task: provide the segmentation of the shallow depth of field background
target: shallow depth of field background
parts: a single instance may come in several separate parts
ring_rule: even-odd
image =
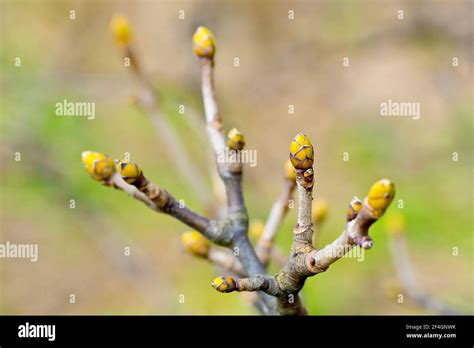
[[[227,130],[235,126],[245,134],[248,149],[257,149],[258,166],[245,169],[245,193],[251,219],[265,219],[282,186],[282,164],[287,158],[290,139],[301,130],[309,135],[316,149],[316,195],[330,200],[330,214],[320,233],[320,246],[330,242],[343,231],[346,205],[355,194],[363,198],[372,183],[386,176],[397,183],[397,196],[387,215],[399,211],[406,217],[409,248],[419,283],[432,295],[460,310],[473,313],[472,152],[472,2],[468,1],[360,1],[166,1],[0,1],[1,7],[1,198],[0,243],[39,243],[39,262],[22,259],[0,259],[0,314],[254,314],[253,309],[240,294],[218,294],[209,285],[218,272],[211,264],[188,255],[181,247],[179,234],[188,228],[166,215],[158,215],[121,192],[105,188],[88,178],[80,159],[82,150],[99,150],[119,159],[127,151],[149,178],[198,211],[203,212],[171,159],[177,156],[172,144],[163,144],[154,131],[150,119],[129,101],[139,85],[124,64],[109,32],[108,21],[115,12],[126,15],[134,26],[134,43],[143,65],[163,96],[162,108],[183,139],[202,171],[215,170],[207,160],[208,141],[204,130],[195,127],[202,118],[199,65],[191,49],[191,34],[200,23],[212,28],[217,40],[215,81],[219,106]],[[396,280],[390,255],[385,217],[370,230],[375,243],[362,263],[350,258],[337,262],[325,273],[307,280],[302,296],[311,314],[421,314],[426,312],[408,301],[399,305],[393,296]],[[384,118],[379,115],[379,104],[388,100],[421,102],[421,120],[404,117]],[[96,102],[96,119],[55,116],[55,103],[63,100]],[[291,211],[278,235],[278,246],[288,253],[297,211]],[[342,57],[350,57],[350,67],[342,67]],[[178,105],[186,105],[186,115],[178,114]],[[123,256],[123,247],[131,247],[131,257]],[[404,9],[404,20],[397,20],[397,10]],[[288,104],[295,105],[295,115],[288,115]],[[22,59],[21,69],[14,66],[15,56]],[[69,20],[69,10],[76,10],[76,20]],[[295,20],[288,20],[288,10],[295,10]],[[240,57],[240,67],[233,67],[233,57]],[[459,67],[452,67],[452,57],[459,57]],[[14,152],[21,152],[21,162],[14,162]],[[404,199],[404,209],[397,209],[397,199]],[[76,304],[69,304],[69,294],[76,294]],[[178,19],[178,10],[185,10],[185,20]],[[76,200],[76,209],[69,209],[70,199]],[[459,162],[452,161],[453,152],[459,153]],[[349,152],[350,161],[343,161],[343,152]],[[455,246],[460,255],[452,256]]]

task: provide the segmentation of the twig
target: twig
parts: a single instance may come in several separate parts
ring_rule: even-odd
[[[140,83],[141,91],[138,96],[137,100],[139,104],[149,115],[156,131],[163,144],[173,144],[173,151],[169,153],[178,153],[180,156],[173,156],[173,162],[177,164],[178,170],[194,191],[196,198],[205,206],[209,205],[208,195],[205,189],[206,183],[199,169],[189,155],[179,136],[163,116],[158,106],[158,96],[146,74],[142,70],[138,57],[134,48],[131,44],[131,35],[123,32],[130,32],[130,26],[125,18],[120,16],[116,16],[111,21],[111,27],[116,39],[118,45],[122,48],[123,56],[130,59],[130,65],[135,76]]]
[[[408,251],[404,230],[400,225],[399,225],[389,231],[390,239],[390,248],[394,269],[405,295],[416,304],[430,312],[437,313],[443,315],[459,315],[466,314],[454,309],[429,295],[419,284],[415,275]]]
[[[259,258],[266,267],[270,260],[272,254],[278,257],[278,251],[275,251],[274,247],[274,243],[277,232],[288,210],[289,201],[292,197],[296,184],[295,180],[296,176],[294,169],[289,161],[287,162],[291,166],[286,165],[286,174],[282,191],[279,197],[273,205],[261,236],[258,240],[255,249]]]
[[[230,250],[216,247],[211,247],[209,251],[208,258],[209,261],[221,267],[226,270],[228,270],[232,273],[242,276],[246,275],[245,274],[244,269],[243,271],[242,266],[239,261],[235,256]]]
[[[218,173],[226,189],[227,205],[227,211],[225,219],[220,221],[226,226],[231,227],[226,230],[227,237],[230,241],[229,247],[238,251],[237,256],[247,275],[251,276],[265,272],[265,268],[258,258],[248,239],[248,215],[242,192],[242,163],[229,163],[223,159],[227,159],[228,152],[235,153],[241,150],[244,145],[232,138],[239,138],[239,134],[229,133],[230,137],[229,148],[225,144],[222,121],[219,116],[213,85],[213,72],[215,48],[214,36],[206,27],[199,27],[193,36],[194,50],[200,61],[202,85],[202,93],[209,139],[214,152]],[[267,313],[274,313],[275,300],[263,294],[262,299],[267,307]]]
[[[188,252],[197,257],[203,258],[216,265],[224,270],[240,276],[244,276],[244,272],[240,263],[233,253],[229,250],[213,245],[202,235],[196,231],[189,231],[182,234],[181,239],[183,245]]]
[[[187,225],[203,234],[208,239],[218,243],[225,244],[227,241],[219,239],[220,232],[223,228],[218,226],[212,221],[194,212],[185,206],[180,204],[173,196],[166,191],[161,189],[147,179],[139,167],[134,164],[131,166],[126,166],[132,162],[122,161],[118,163],[117,168],[113,160],[106,155],[91,151],[85,151],[82,155],[82,160],[87,170],[93,179],[101,182],[105,185],[117,188],[125,192],[134,198],[142,202],[154,211],[169,214]],[[135,168],[133,172],[128,168]],[[125,177],[129,182],[125,181]]]

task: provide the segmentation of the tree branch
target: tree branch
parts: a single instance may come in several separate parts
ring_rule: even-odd
[[[230,241],[230,247],[237,251],[236,255],[247,275],[252,276],[265,273],[265,268],[256,255],[248,239],[248,215],[242,191],[242,163],[228,161],[228,156],[237,153],[242,150],[244,143],[243,135],[235,129],[229,131],[227,145],[224,138],[223,125],[218,112],[213,83],[213,72],[215,48],[215,40],[210,30],[204,27],[198,27],[193,37],[194,51],[199,59],[201,69],[202,89],[202,94],[209,140],[213,149],[219,175],[225,186],[227,201],[227,212],[225,217],[221,222],[227,227],[228,237]],[[274,313],[275,303],[274,299],[268,296],[263,296],[262,299],[267,307],[267,313]]]
[[[215,279],[212,284],[213,288],[220,292],[227,293],[236,291],[241,292],[249,292],[262,291],[270,295],[274,296],[278,294],[278,286],[274,277],[266,275],[260,275],[260,274],[250,278],[235,279],[231,277],[219,277]]]
[[[124,161],[117,161],[117,168],[113,160],[106,155],[99,153],[90,151],[86,151],[81,155],[86,169],[96,181],[101,181],[104,185],[117,188],[125,192],[134,198],[142,202],[152,210],[170,215],[203,234],[205,237],[219,245],[226,245],[230,242],[225,239],[224,227],[220,225],[215,221],[210,220],[196,213],[185,206],[180,204],[171,194],[152,183],[146,178],[140,168],[135,163]]]
[[[111,27],[117,43],[122,50],[124,58],[129,58],[132,71],[139,82],[141,90],[137,98],[138,103],[141,107],[150,117],[156,131],[163,144],[173,144],[174,152],[181,154],[178,156],[174,156],[173,160],[176,164],[180,173],[189,184],[194,192],[197,199],[204,205],[209,205],[208,195],[205,189],[206,183],[199,169],[189,155],[179,136],[163,116],[158,105],[158,95],[151,82],[141,67],[139,58],[134,48],[131,43],[130,25],[125,17],[116,16],[111,19]]]
[[[322,249],[312,252],[309,256],[309,262],[314,273],[324,272],[331,264],[341,258],[355,246],[357,245],[365,249],[370,249],[372,246],[372,240],[370,236],[368,236],[368,230],[372,223],[376,221],[377,217],[373,215],[373,210],[365,203],[354,219],[348,222],[344,231],[336,240]],[[358,199],[355,197],[351,203],[351,205],[356,202],[359,203]]]
[[[308,313],[301,302],[298,294],[302,289],[307,278],[324,271],[334,262],[341,257],[351,248],[357,245],[368,249],[372,244],[368,232],[370,225],[383,215],[393,198],[395,190],[394,186],[390,181],[383,179],[372,186],[361,210],[359,201],[354,199],[351,203],[346,229],[342,235],[329,246],[319,251],[314,248],[312,244],[313,231],[312,216],[312,190],[314,183],[314,173],[312,168],[314,152],[308,137],[300,133],[293,140],[290,147],[290,159],[296,170],[296,179],[299,199],[297,224],[294,229],[293,242],[289,259],[281,271],[273,277],[263,276],[257,276],[235,280],[230,277],[217,278],[214,284],[215,289],[222,292],[243,291],[263,291],[277,298],[277,311],[283,315],[304,315]],[[334,247],[338,249],[342,247],[342,255],[334,255],[332,251]]]
[[[217,105],[214,94],[213,83],[213,61],[206,58],[200,58],[202,86],[202,94],[205,112],[208,133],[210,141],[216,157],[225,150],[225,145],[223,129],[223,125],[218,113]]]
[[[241,276],[245,276],[245,274],[240,263],[233,253],[230,250],[217,247],[212,245],[203,235],[196,231],[189,231],[182,234],[181,238],[183,245],[188,252],[197,257],[201,257],[230,272]]]
[[[405,236],[403,217],[399,217],[400,222],[394,223],[395,217],[391,218],[390,223],[391,227],[389,231],[390,239],[390,249],[396,274],[402,287],[402,290],[407,297],[416,304],[430,312],[445,315],[463,315],[464,313],[452,308],[444,303],[429,295],[419,284],[410,259]]]
[[[278,229],[287,213],[289,201],[292,197],[296,185],[295,181],[296,175],[293,167],[289,161],[289,159],[285,167],[286,172],[283,189],[278,199],[273,205],[261,236],[258,240],[255,249],[258,256],[262,263],[266,266],[268,265],[274,246],[275,239]]]
[[[245,273],[240,262],[230,250],[211,246],[208,256],[208,260],[213,263],[222,268],[230,271],[230,272],[243,277]]]

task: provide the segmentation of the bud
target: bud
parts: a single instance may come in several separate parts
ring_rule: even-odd
[[[92,151],[83,151],[82,154],[82,161],[87,171],[91,176],[94,180],[101,181],[105,181],[109,179],[115,171],[115,167],[114,162],[110,157],[104,154]]]
[[[326,200],[322,199],[317,199],[313,201],[312,206],[312,218],[313,222],[317,223],[321,223],[326,219],[328,211],[328,203]]]
[[[214,37],[212,33],[208,28],[203,26],[199,26],[196,30],[193,36],[193,43],[194,51],[197,56],[201,58],[206,58],[212,60],[215,54],[216,49],[215,46],[215,41]]]
[[[402,234],[405,230],[405,219],[403,215],[401,214],[392,214],[387,218],[386,222],[387,230],[390,234],[395,235],[397,235]]]
[[[313,168],[308,168],[308,169],[304,171],[303,178],[304,181],[308,183],[311,183],[313,181],[314,177],[314,173]]]
[[[263,233],[265,227],[264,223],[260,220],[254,220],[250,225],[249,229],[250,235],[256,239],[260,239]]]
[[[293,165],[296,169],[305,170],[310,168],[313,164],[314,158],[314,154],[313,147],[308,137],[302,133],[298,133],[293,139],[290,145],[290,160]]]
[[[126,17],[119,15],[114,15],[110,22],[110,29],[114,36],[115,40],[118,45],[122,45],[124,46],[129,44],[131,39],[131,27]]]
[[[395,194],[395,186],[390,180],[386,179],[382,179],[375,183],[371,188],[368,194],[368,205],[375,210],[383,211],[389,206],[393,199]]]
[[[214,289],[220,292],[226,293],[234,291],[236,289],[236,285],[235,281],[232,277],[226,276],[222,276],[224,277],[218,277],[213,280],[212,284],[211,284]]]
[[[386,296],[392,299],[396,299],[398,295],[402,293],[403,289],[400,283],[396,280],[389,280],[391,281],[387,281],[384,285],[384,292]]]
[[[362,207],[362,202],[356,197],[354,197],[350,203],[347,211],[346,218],[348,222],[351,221],[356,218],[358,214]]]
[[[142,171],[138,165],[137,166],[134,162],[122,160],[121,161],[117,161],[117,167],[123,179],[129,184],[134,184],[142,175]]]
[[[234,150],[241,150],[243,149],[245,144],[245,140],[243,135],[240,131],[235,128],[231,129],[233,130],[230,130],[227,136],[227,141],[226,145],[231,149]]]
[[[361,248],[366,249],[370,249],[373,245],[373,241],[371,237],[369,236],[364,236],[359,240],[358,244]]]
[[[203,235],[196,231],[190,231],[185,233],[181,236],[181,240],[183,244],[187,251],[197,256],[207,257],[210,247],[210,243]]]
[[[289,159],[285,162],[285,177],[290,180],[293,181],[297,180],[296,179],[296,174],[295,169],[293,165]]]

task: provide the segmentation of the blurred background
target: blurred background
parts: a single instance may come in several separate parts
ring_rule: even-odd
[[[124,66],[121,54],[109,31],[109,20],[116,12],[128,17],[133,26],[133,44],[144,70],[161,94],[161,107],[168,122],[176,129],[206,180],[206,189],[211,195],[213,164],[207,160],[208,140],[202,127],[203,109],[201,101],[199,64],[192,51],[191,38],[197,25],[206,25],[215,33],[217,44],[215,82],[221,115],[227,130],[237,126],[245,135],[248,149],[257,149],[257,167],[245,167],[245,193],[251,220],[265,220],[283,185],[282,165],[287,158],[289,141],[300,130],[309,135],[316,149],[316,197],[325,197],[330,205],[328,219],[321,228],[318,245],[326,245],[339,235],[344,228],[346,206],[354,195],[364,197],[373,182],[386,176],[397,184],[397,195],[388,213],[370,230],[375,243],[362,262],[349,258],[336,262],[329,271],[308,280],[301,294],[311,314],[419,314],[430,313],[408,300],[397,303],[397,279],[392,262],[386,225],[390,214],[399,213],[406,219],[406,239],[418,283],[434,297],[456,309],[470,313],[474,311],[472,198],[473,122],[472,107],[472,1],[214,1],[63,1],[1,0],[1,10],[1,193],[0,242],[39,244],[39,260],[0,259],[0,314],[255,314],[247,299],[237,294],[218,294],[209,285],[218,272],[213,265],[188,255],[181,246],[180,234],[189,229],[168,216],[155,213],[119,191],[104,187],[90,180],[81,163],[81,151],[98,150],[120,159],[127,153],[142,167],[147,177],[201,213],[206,211],[172,161],[174,144],[164,144],[153,128],[150,118],[131,102],[139,84],[130,69]],[[421,103],[421,118],[380,116],[380,103],[390,100]],[[96,103],[96,118],[55,116],[55,104],[64,100]],[[291,209],[278,235],[278,246],[288,253],[297,209]],[[179,114],[179,104],[186,106],[186,113]],[[343,66],[343,57],[349,57],[349,66]],[[288,112],[289,105],[294,105],[294,115]],[[21,58],[21,66],[15,66],[16,58]],[[18,151],[22,161],[14,160]],[[342,160],[346,151],[350,161]]]

